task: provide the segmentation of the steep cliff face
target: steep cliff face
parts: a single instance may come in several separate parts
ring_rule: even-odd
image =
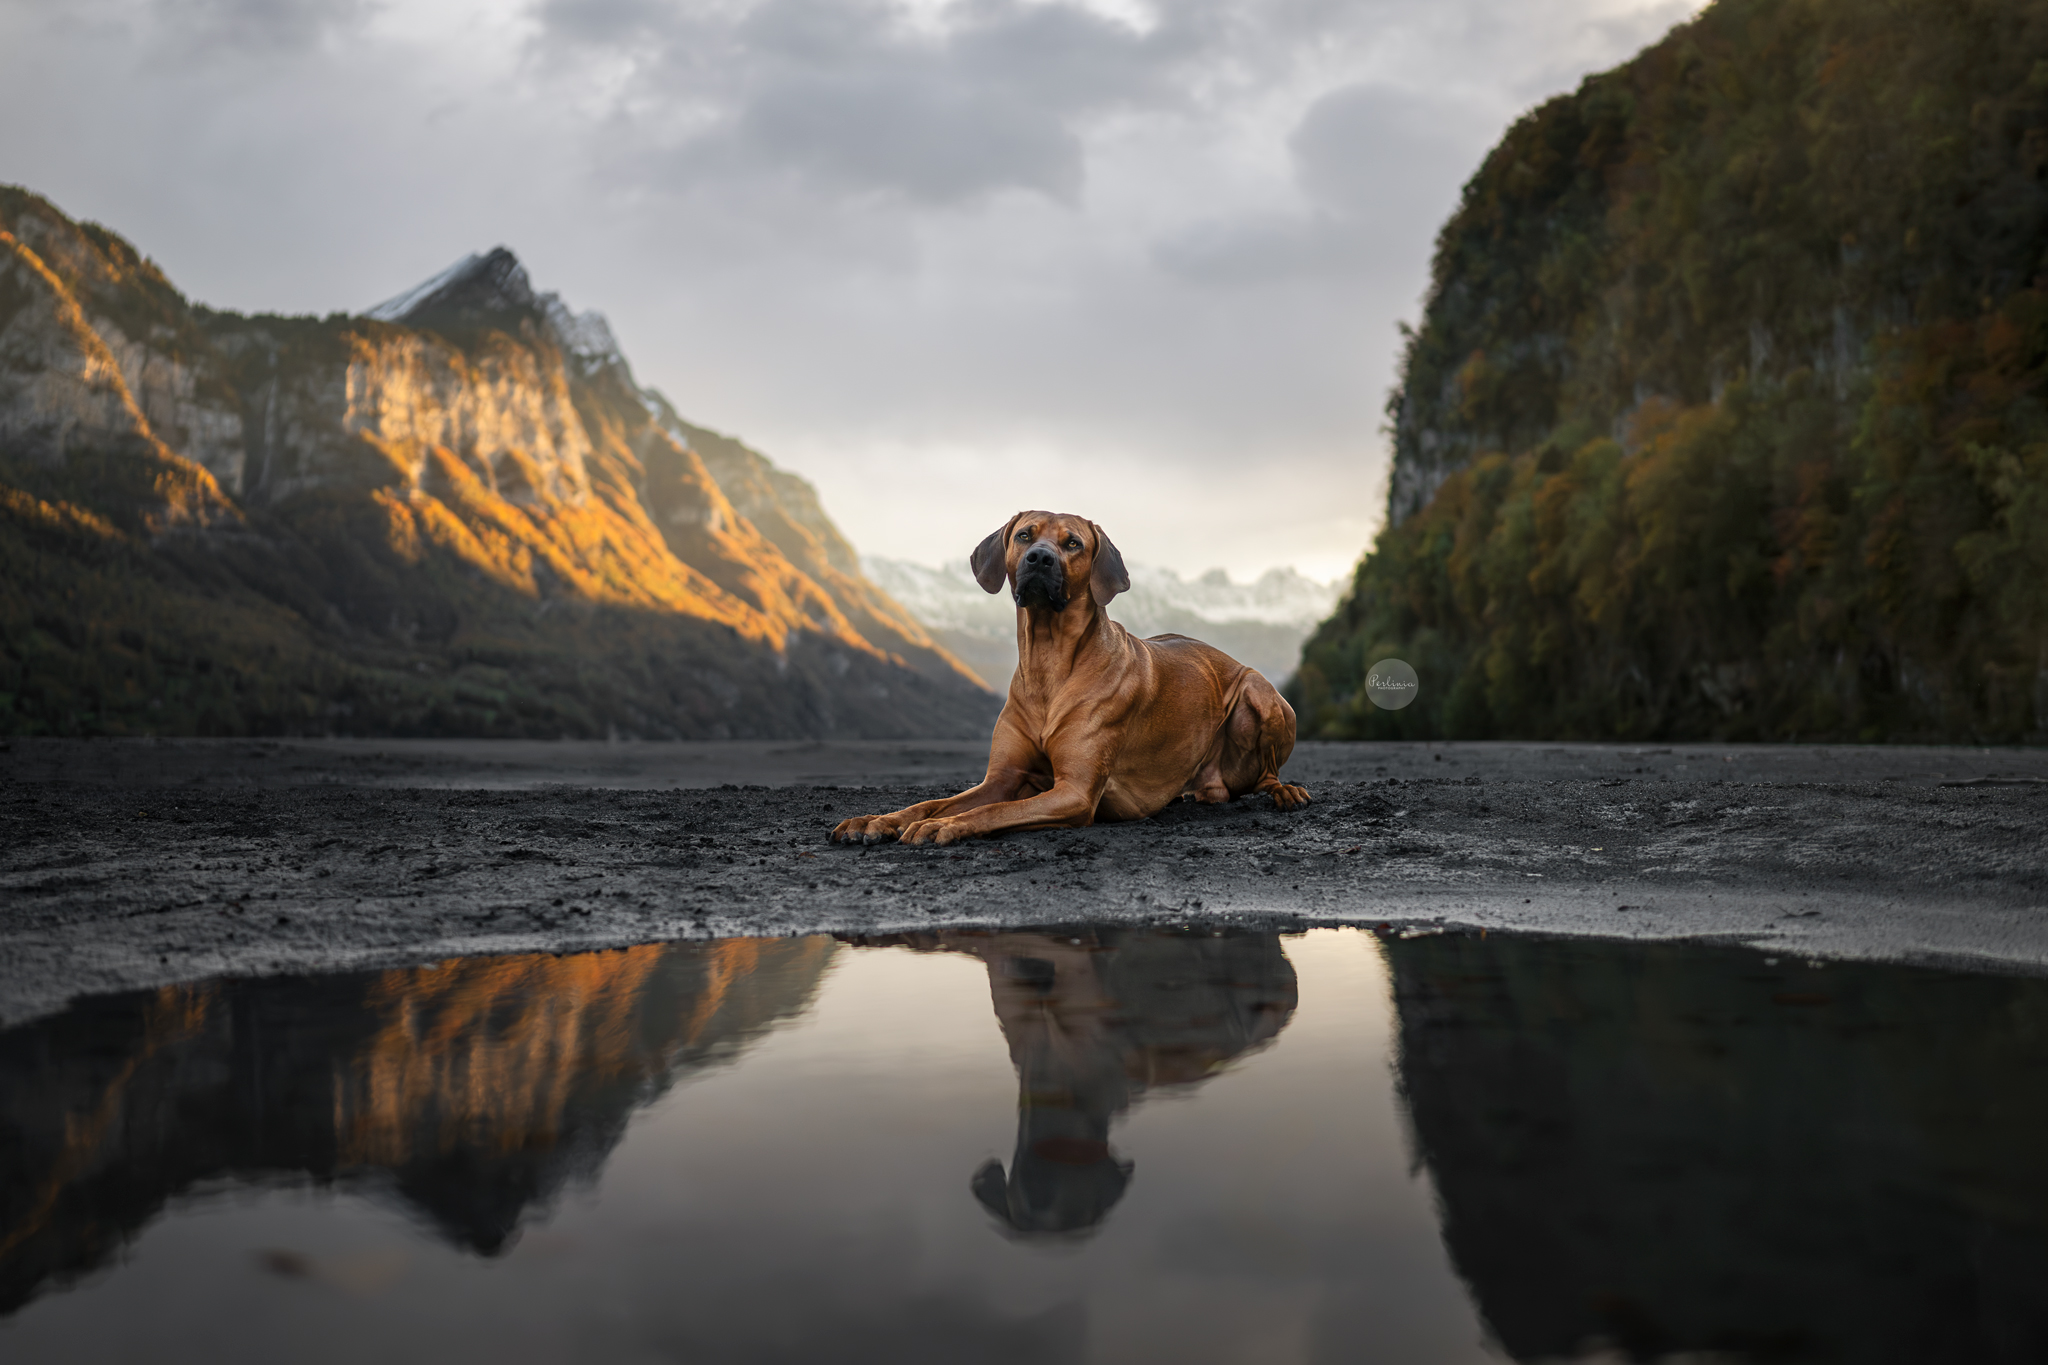
[[[1478,170],[1439,239],[1425,314],[1389,410],[1396,444],[1387,529],[1357,575],[1350,599],[1307,647],[1295,699],[1311,734],[1362,735],[2040,739],[2048,728],[2048,289],[2048,5],[2038,0],[1719,0],[1645,53],[1520,119]],[[1387,654],[1408,658],[1424,679],[1416,706],[1377,712],[1360,693],[1365,669]]]
[[[638,385],[602,318],[535,291],[510,251],[475,256],[363,316],[247,317],[192,307],[128,244],[20,190],[0,192],[0,551],[10,572],[0,595],[0,729],[67,732],[631,733],[678,737],[975,732],[995,706],[978,679],[868,579],[808,485],[736,442],[685,423],[661,394]]]
[[[127,249],[105,249],[61,218],[7,214],[0,218],[0,450],[50,470],[122,454],[124,511],[152,528],[233,518],[222,491],[203,465],[173,453],[158,432],[187,441],[195,453],[227,468],[235,462],[225,453],[240,434],[230,395],[212,368],[193,364],[193,331],[170,305],[160,274]]]

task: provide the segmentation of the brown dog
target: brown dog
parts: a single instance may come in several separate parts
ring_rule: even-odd
[[[1075,515],[1021,512],[977,546],[971,564],[980,586],[993,595],[1008,581],[1018,608],[1018,662],[1005,707],[996,723],[986,777],[979,785],[948,799],[924,802],[892,813],[843,820],[832,833],[835,841],[940,844],[1009,830],[1085,826],[1097,821],[1146,818],[1180,796],[1215,804],[1252,792],[1268,792],[1281,811],[1307,804],[1308,792],[1277,777],[1296,740],[1296,715],[1266,678],[1207,644],[1175,634],[1139,640],[1103,612],[1110,599],[1130,586],[1121,555],[1096,524]]]

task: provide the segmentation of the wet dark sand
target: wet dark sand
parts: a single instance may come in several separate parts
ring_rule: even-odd
[[[0,1023],[46,1013],[78,994],[188,980],[422,962],[464,953],[579,949],[700,936],[1087,922],[1461,926],[1568,934],[1737,941],[1813,957],[1966,962],[2048,971],[2048,750],[1584,745],[1304,745],[1285,773],[1317,798],[1305,812],[1283,817],[1259,799],[1217,808],[1179,805],[1146,822],[1013,836],[946,849],[833,847],[824,836],[836,820],[942,794],[978,778],[984,749],[972,743],[499,744],[452,741],[14,741],[0,752]]]

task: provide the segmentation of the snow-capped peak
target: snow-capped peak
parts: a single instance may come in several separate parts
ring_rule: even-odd
[[[1294,672],[1302,643],[1335,606],[1344,582],[1319,583],[1291,568],[1272,568],[1251,583],[1237,584],[1220,568],[1188,581],[1166,567],[1128,563],[1132,587],[1109,607],[1110,616],[1142,637],[1167,632],[1194,634],[1279,682]],[[979,587],[965,559],[934,568],[906,561],[864,555],[861,562],[865,575],[950,644],[974,652],[985,677],[1003,676],[1013,666],[1017,611],[1008,593],[987,594]]]
[[[424,282],[367,310],[365,315],[381,321],[401,322],[431,307],[448,305],[482,311],[536,306],[537,301],[524,268],[510,250],[500,246],[485,254],[471,254]]]
[[[1220,568],[1189,581],[1168,567],[1128,564],[1132,587],[1112,608],[1112,614],[1135,625],[1149,625],[1155,618],[1163,624],[1176,612],[1211,623],[1258,622],[1295,628],[1304,635],[1333,610],[1344,582],[1319,583],[1290,567],[1271,569],[1251,583],[1237,584]],[[981,590],[965,560],[951,562],[941,569],[875,556],[863,556],[862,566],[869,576],[928,625],[996,635],[1014,630],[1014,607],[1007,594],[988,595]]]

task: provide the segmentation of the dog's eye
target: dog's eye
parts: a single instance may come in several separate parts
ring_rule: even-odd
[[[1065,543],[1065,548],[1069,550],[1074,550],[1080,548],[1080,543],[1077,538],[1069,537]]]
[[[1017,532],[1015,539],[1020,542],[1028,542],[1031,538],[1031,533],[1028,529]]]

